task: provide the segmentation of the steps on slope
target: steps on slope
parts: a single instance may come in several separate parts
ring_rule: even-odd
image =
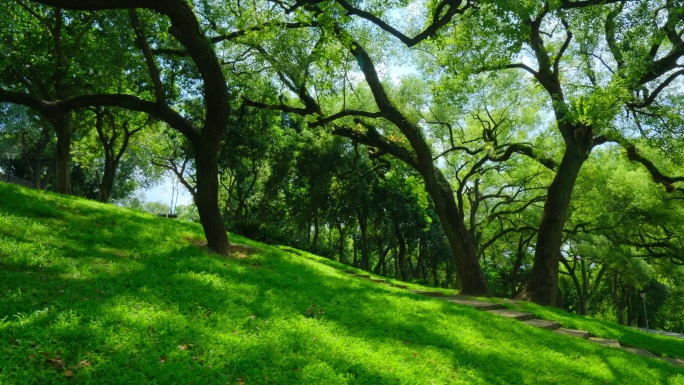
[[[515,319],[524,322],[529,325],[548,330],[554,331],[559,334],[585,339],[600,345],[617,348],[644,357],[658,359],[679,367],[684,367],[684,359],[673,358],[669,357],[658,357],[646,349],[627,347],[622,347],[617,340],[594,337],[590,337],[590,333],[586,331],[562,328],[558,322],[538,319],[532,314],[504,308],[501,304],[475,300],[464,297],[444,296],[442,292],[419,290],[411,290],[411,293],[433,297],[437,297],[446,301],[467,306],[501,316]],[[360,274],[353,270],[342,270],[346,273],[358,277],[364,278],[376,283],[384,283],[397,288],[407,289],[407,285],[388,283],[385,279],[373,278],[368,274]],[[507,303],[516,303],[511,300]]]
[[[558,322],[539,319],[532,319],[528,320],[522,322],[540,328],[548,330],[555,330],[560,328],[560,324]]]
[[[611,339],[600,338],[596,337],[590,337],[588,340],[597,344],[611,347],[620,348],[621,346],[619,342],[619,341]]]
[[[657,356],[649,351],[645,349],[628,347],[624,346],[626,347],[620,347],[624,350],[643,357],[653,358],[657,358]]]
[[[532,314],[508,309],[498,309],[488,310],[489,313],[496,314],[504,317],[511,318],[521,321],[524,321],[533,319],[536,317]]]
[[[671,364],[680,367],[684,367],[684,359],[680,359],[668,357],[661,357],[661,360],[663,360],[670,363]]]
[[[455,297],[440,297],[445,300],[445,301],[467,306],[480,310],[489,310],[500,309],[504,307],[500,304],[480,301],[463,298]]]
[[[579,330],[572,329],[560,328],[555,330],[557,333],[574,337],[585,339],[589,339],[590,335],[591,334],[587,331]]]
[[[441,292],[433,291],[415,290],[411,290],[409,291],[415,294],[433,297],[441,297],[445,295]]]

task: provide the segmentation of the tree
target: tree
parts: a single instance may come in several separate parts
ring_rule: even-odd
[[[679,9],[671,3],[641,2],[627,8],[624,1],[615,6],[593,1],[581,2],[553,2],[517,4],[509,9],[504,2],[484,6],[475,14],[443,29],[446,47],[437,54],[442,63],[457,71],[459,77],[469,73],[496,71],[523,70],[546,92],[557,129],[565,145],[563,157],[549,186],[536,241],[534,266],[530,281],[520,297],[546,305],[555,305],[558,291],[558,269],[563,230],[572,193],[579,172],[594,148],[609,141],[617,141],[629,149],[627,129],[618,114],[621,108],[632,109],[646,107],[680,75],[674,63],[682,54],[676,31]],[[605,20],[605,29],[596,29],[595,24],[597,18]],[[627,27],[629,32],[617,35],[617,24]],[[668,21],[660,28],[655,20],[662,16]],[[651,46],[632,44],[627,41],[648,41]],[[673,183],[672,179],[660,178],[659,183]],[[643,33],[651,34],[651,39],[643,39]],[[606,50],[612,58],[606,59]],[[616,68],[611,68],[611,63],[616,63]]]
[[[317,120],[309,124],[311,128],[332,125],[334,134],[347,137],[357,142],[374,147],[403,161],[412,167],[422,176],[427,190],[436,206],[438,214],[451,245],[454,258],[458,267],[458,273],[462,277],[464,294],[481,295],[489,295],[489,291],[476,256],[475,249],[467,234],[467,230],[462,220],[463,216],[458,210],[450,185],[439,169],[435,166],[431,149],[419,126],[400,111],[392,100],[381,82],[372,59],[368,53],[337,20],[331,19],[318,6],[309,4],[303,8],[306,13],[302,16],[307,18],[324,17],[326,23],[330,23],[329,29],[321,32],[322,36],[329,34],[337,39],[342,48],[356,59],[371,92],[374,102],[380,111],[347,110],[347,105],[342,105],[342,111],[325,116],[317,100],[311,96],[307,88],[309,68],[318,55],[317,44],[308,57],[298,57],[302,62],[296,67],[279,67],[277,74],[289,91],[298,96],[305,108],[294,108],[283,105],[268,105],[261,102],[248,102],[253,107],[278,109],[303,115],[317,116]],[[380,134],[376,126],[356,118],[353,125],[331,124],[336,120],[354,115],[372,118],[381,118],[388,123],[395,126],[406,139],[403,143]]]
[[[161,3],[154,1],[120,1],[112,2],[99,0],[85,1],[57,0],[43,0],[36,3],[82,11],[97,11],[113,9],[128,9],[129,18],[135,32],[136,40],[143,54],[145,65],[149,72],[155,101],[150,101],[125,93],[103,94],[88,94],[71,97],[60,94],[58,100],[48,101],[34,94],[0,89],[0,100],[24,104],[37,109],[47,116],[56,115],[60,117],[77,108],[113,106],[143,112],[163,121],[187,137],[195,150],[194,158],[197,175],[197,191],[195,200],[210,250],[221,253],[227,252],[230,246],[218,205],[218,163],[217,156],[223,133],[227,129],[231,108],[230,98],[225,75],[212,45],[206,36],[194,10],[186,1],[178,0]],[[202,99],[205,112],[200,127],[170,106],[160,72],[146,36],[144,25],[139,21],[135,8],[148,10],[156,15],[166,17],[170,23],[169,32],[183,48],[194,64],[202,86]]]
[[[15,165],[14,175],[33,181],[34,188],[41,189],[47,188],[54,173],[54,163],[49,164],[49,160],[54,152],[52,130],[50,124],[30,110],[20,105],[10,104],[3,107],[3,120],[0,124],[2,128],[2,146],[10,147],[19,145],[21,152]]]

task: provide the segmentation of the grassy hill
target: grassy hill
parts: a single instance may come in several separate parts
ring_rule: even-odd
[[[262,252],[225,258],[205,252],[200,226],[147,215],[116,207],[0,184],[0,383],[105,383],[328,384],[475,384],[479,383],[646,384],[684,384],[684,370],[673,365],[536,328],[509,319],[348,276],[317,258],[235,237],[231,240],[257,246]],[[638,343],[656,346],[660,354],[684,353],[684,341],[640,333],[609,323],[593,320],[597,332],[618,334],[636,333]],[[571,315],[557,313],[572,322],[585,322]]]

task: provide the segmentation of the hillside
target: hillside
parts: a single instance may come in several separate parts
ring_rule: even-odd
[[[254,245],[263,251],[250,255],[240,254],[227,258],[207,253],[203,247],[201,227],[107,205],[35,191],[0,183],[0,326],[0,384],[44,383],[82,383],[353,384],[531,383],[594,384],[684,384],[684,370],[667,363],[550,332],[495,315],[349,276],[322,260],[232,236],[233,241]],[[603,322],[590,320],[597,333],[612,332],[611,339],[635,332],[637,342],[668,356],[684,351],[684,340],[648,335]],[[567,315],[569,322],[586,322]]]

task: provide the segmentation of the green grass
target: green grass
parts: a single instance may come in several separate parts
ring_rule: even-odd
[[[479,298],[492,302],[498,302],[508,308],[532,313],[538,318],[557,321],[562,327],[589,331],[593,336],[618,340],[624,346],[644,348],[658,355],[679,358],[684,358],[684,340],[655,334],[646,333],[633,328],[602,320],[569,313],[559,309],[540,306],[533,303],[525,302],[510,303],[504,300]]]
[[[264,251],[245,258],[227,258],[207,253],[199,244],[203,234],[199,226],[141,214],[116,207],[0,184],[0,366],[0,384],[47,383],[101,383],[332,384],[468,384],[487,383],[502,384],[545,383],[580,384],[684,384],[684,371],[669,364],[544,331],[515,321],[348,276],[330,266],[287,251],[258,244],[233,236],[233,241],[255,245]]]

